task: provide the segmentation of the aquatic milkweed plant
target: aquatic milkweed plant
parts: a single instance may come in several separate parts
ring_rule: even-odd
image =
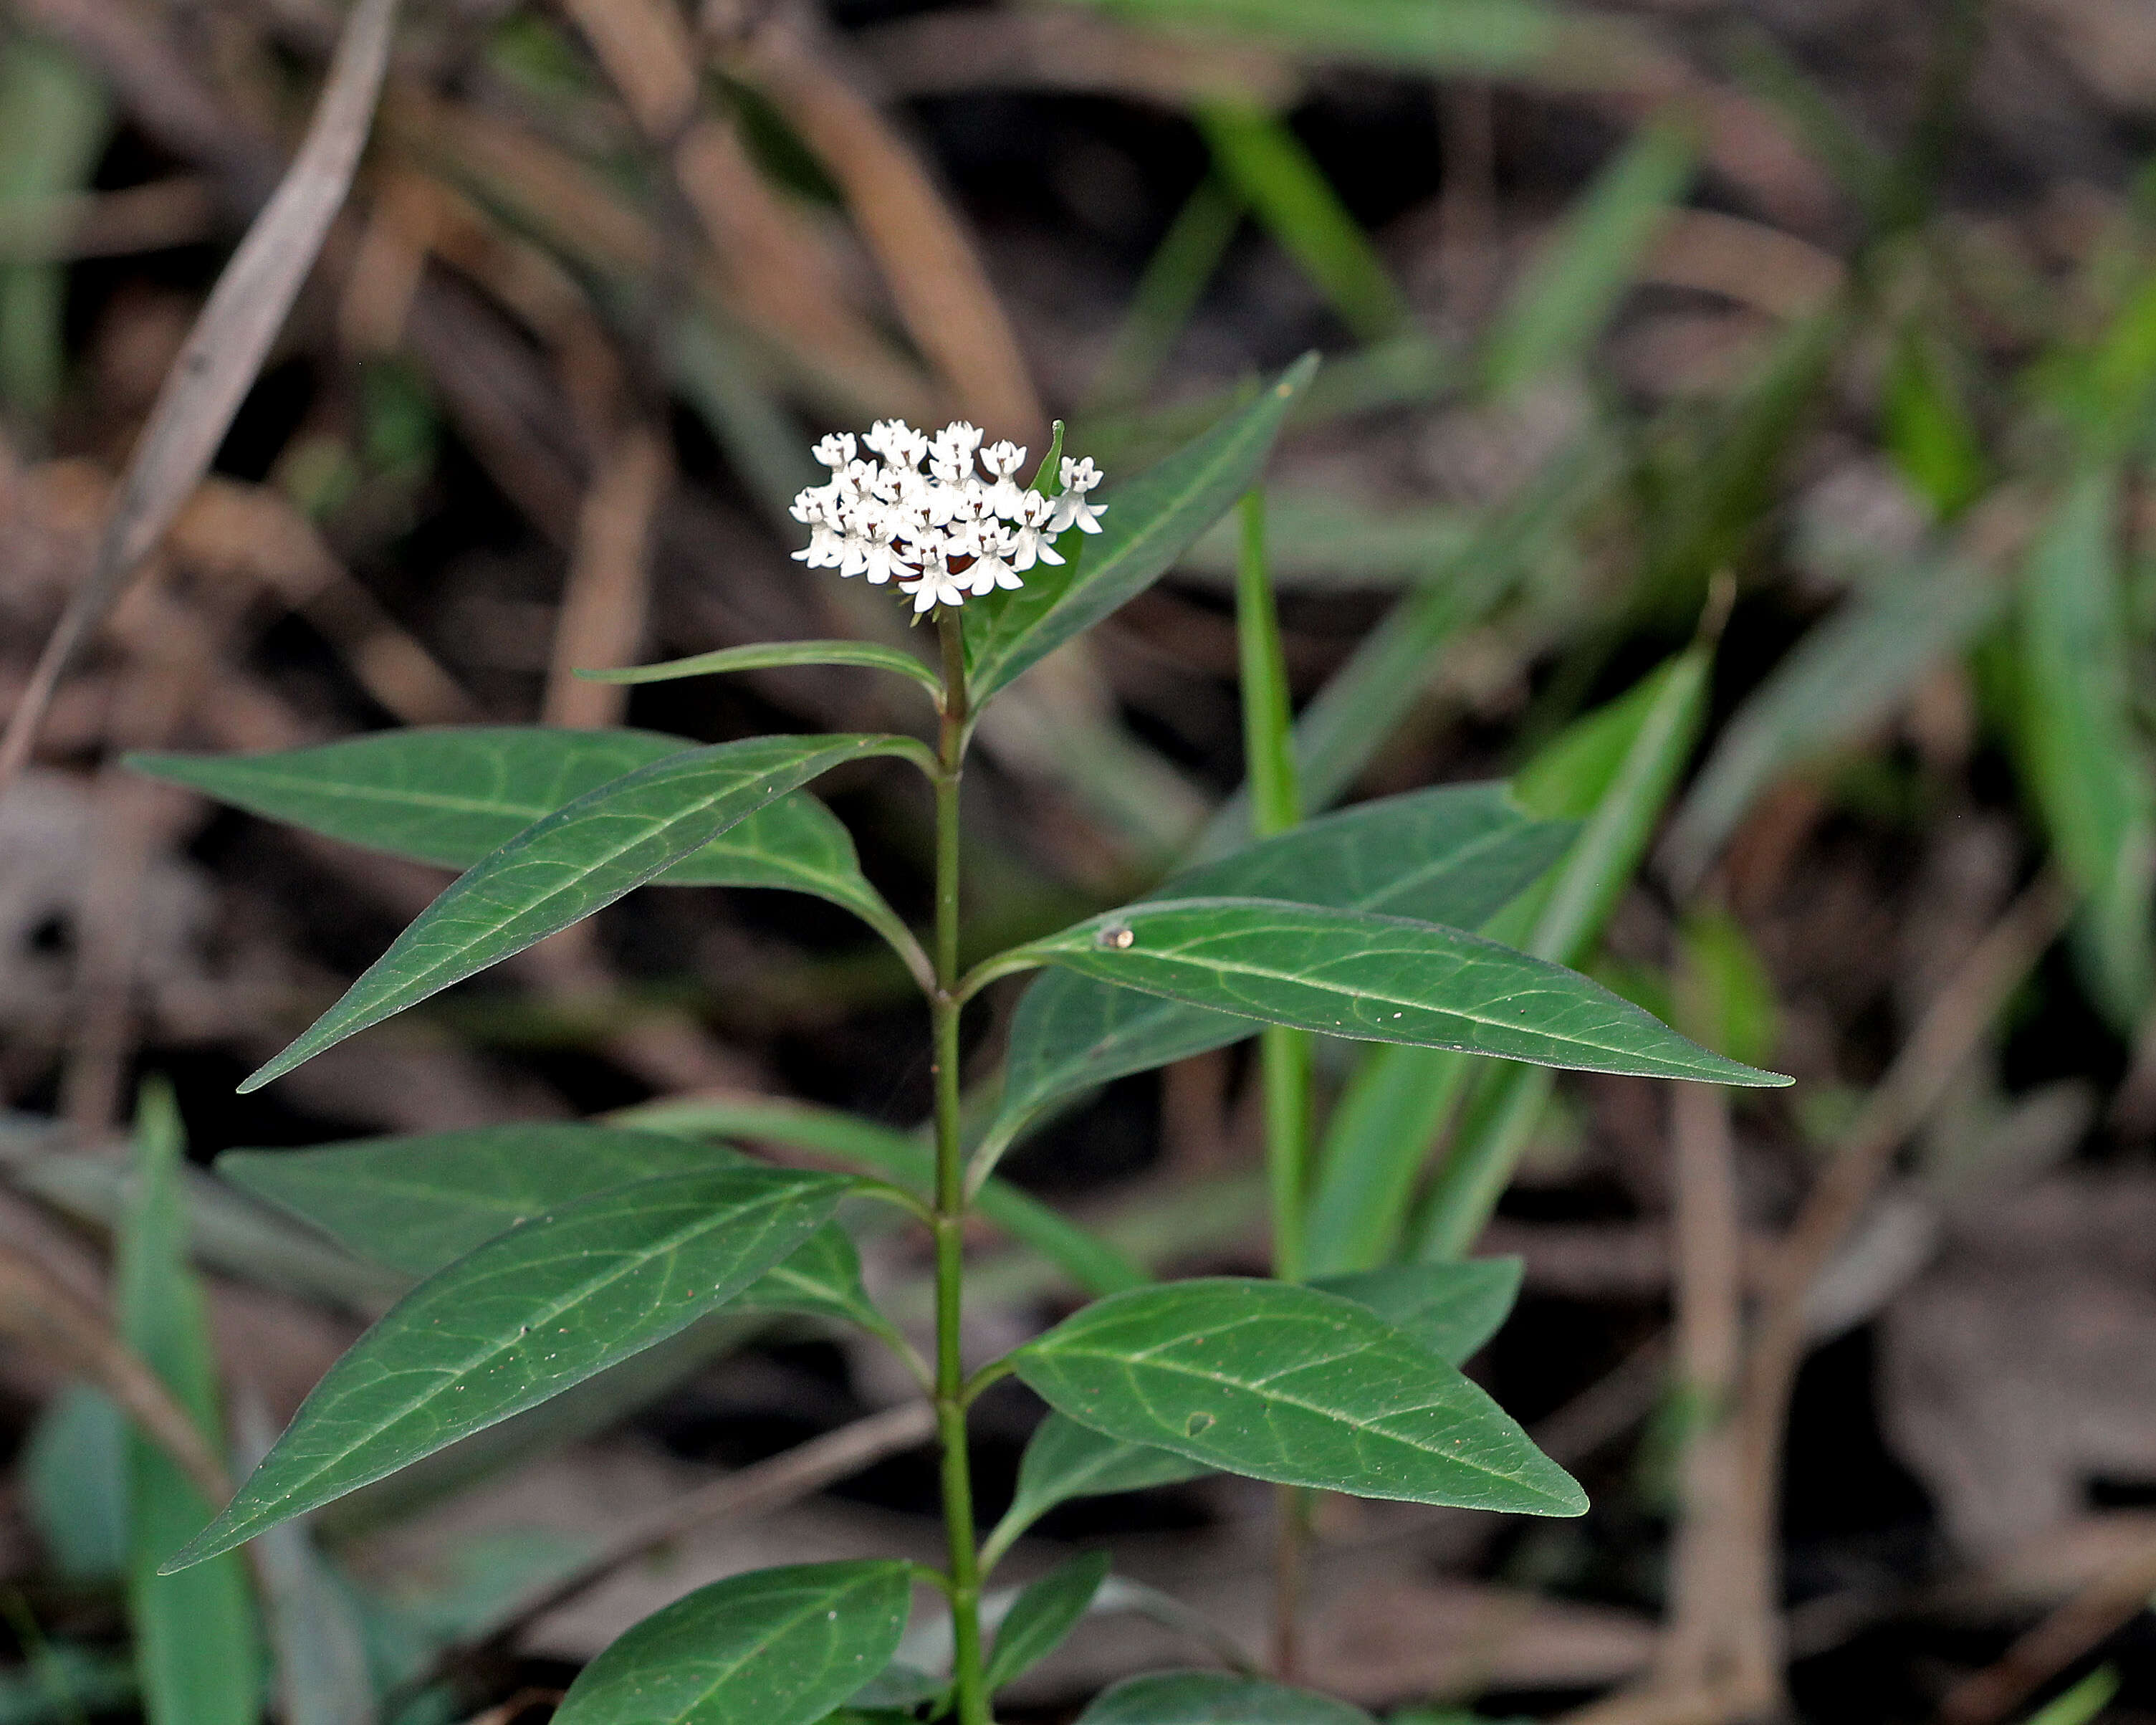
[[[1093,1086],[1274,1027],[1564,1067],[1748,1086],[1780,1081],[1705,1050],[1573,970],[1474,934],[1547,870],[1569,829],[1527,818],[1496,785],[1450,786],[1363,803],[1214,857],[1142,898],[962,968],[960,783],[976,721],[1014,679],[1141,592],[1254,486],[1284,415],[1315,366],[1306,360],[1154,469],[1096,503],[1097,470],[1055,447],[1023,485],[1024,451],[958,424],[928,437],[895,420],[818,446],[830,479],[799,496],[803,562],[895,588],[934,634],[935,662],[888,644],[818,640],[743,648],[614,675],[638,681],[806,662],[853,665],[911,679],[933,707],[933,735],[767,736],[702,747],[647,732],[483,727],[393,732],[270,757],[143,758],[139,766],[267,815],[464,872],[315,1024],[246,1082],[249,1089],[649,883],[776,886],[816,895],[857,915],[902,957],[928,1004],[936,1108],[927,1142],[820,1126],[794,1142],[874,1168],[850,1173],[770,1164],[718,1143],[610,1125],[511,1127],[224,1158],[226,1175],[372,1257],[424,1278],[335,1364],[225,1510],[166,1567],[198,1564],[557,1394],[729,1304],[802,1310],[860,1326],[898,1351],[934,1404],[948,1560],[938,1569],[877,1557],[756,1571],[693,1592],[630,1630],[584,1669],[561,1707],[561,1725],[808,1725],[815,1720],[941,1717],[987,1725],[993,1697],[1077,1625],[1107,1573],[1105,1554],[1087,1553],[1022,1590],[987,1632],[983,1586],[1021,1532],[1059,1502],[1222,1471],[1294,1487],[1539,1515],[1578,1515],[1584,1495],[1458,1367],[1494,1325],[1486,1283],[1459,1263],[1402,1263],[1306,1282],[1228,1276],[1161,1283],[993,1176],[996,1160],[1044,1112]],[[839,764],[882,757],[922,775],[936,809],[934,926],[918,937],[861,875],[846,832],[804,787]],[[1004,1357],[970,1368],[960,1353],[967,1220],[973,1208],[1056,1258],[1092,1301]],[[919,1351],[865,1295],[841,1203],[891,1204],[933,1240],[933,1347]],[[1014,1373],[1051,1409],[1024,1455],[1015,1502],[993,1530],[976,1526],[968,1410],[986,1386]],[[995,1111],[968,1141],[961,1111],[961,1015],[992,982],[1024,973]],[[1097,1701],[1089,1720],[1240,1718],[1255,1678],[1195,1672],[1133,1679]],[[948,1613],[949,1670],[923,1673],[892,1663],[920,1591]],[[809,1115],[770,1105],[703,1111],[706,1127],[772,1142]],[[1276,1688],[1265,1717],[1334,1718],[1339,1704]]]

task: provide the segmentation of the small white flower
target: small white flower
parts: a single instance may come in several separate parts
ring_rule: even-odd
[[[1091,460],[1065,458],[1060,465],[1065,494],[1053,500],[1021,487],[1015,480],[1028,451],[1006,440],[984,445],[983,431],[965,421],[952,422],[931,436],[896,418],[879,421],[860,437],[834,432],[814,446],[814,459],[833,475],[825,485],[806,488],[793,500],[791,514],[809,529],[809,544],[792,555],[810,567],[837,567],[843,577],[862,575],[873,585],[896,583],[919,614],[1024,585],[1020,574],[1039,563],[1061,564],[1053,537],[1068,527],[1096,533],[1101,507],[1083,501],[1102,479]]]

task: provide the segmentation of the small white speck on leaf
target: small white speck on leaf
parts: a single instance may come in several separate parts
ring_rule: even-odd
[[[1103,948],[1121,951],[1128,949],[1134,945],[1136,937],[1133,931],[1127,926],[1113,925],[1101,928],[1096,936],[1096,944]]]

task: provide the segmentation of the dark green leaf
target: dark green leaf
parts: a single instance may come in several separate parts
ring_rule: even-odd
[[[1440,1263],[1400,1265],[1314,1279],[1310,1285],[1362,1304],[1449,1364],[1461,1368],[1501,1327],[1517,1297],[1524,1266],[1518,1258],[1492,1258]]]
[[[1476,1385],[1360,1304],[1303,1286],[1222,1277],[1188,1281],[1115,1295],[1086,1308],[1011,1356],[1019,1376],[1060,1412],[1113,1436],[1173,1450],[1215,1468],[1270,1481],[1371,1497],[1547,1515],[1578,1515],[1587,1507],[1583,1493]]]
[[[562,1725],[808,1725],[838,1708],[887,1665],[904,1630],[911,1597],[908,1565],[892,1560],[869,1560],[809,1564],[751,1572],[698,1589],[639,1623],[607,1648],[578,1675],[555,1716]]]
[[[1210,1471],[1204,1464],[1152,1445],[1122,1440],[1052,1411],[1034,1432],[1024,1453],[1012,1504],[983,1545],[983,1566],[988,1569],[1029,1527],[1059,1504],[1076,1497],[1132,1491],[1192,1479]]]
[[[1317,369],[1315,356],[1301,360],[1253,403],[1160,464],[1106,495],[1108,508],[1099,534],[1087,537],[1083,556],[1061,568],[1035,567],[1020,591],[964,608],[969,680],[977,706],[1050,652],[1100,622],[1160,577],[1254,483],[1291,402]],[[1059,542],[1066,553],[1081,536],[1072,531]]]
[[[131,1538],[127,1601],[146,1715],[162,1725],[253,1725],[262,1715],[264,1641],[244,1565],[231,1555],[179,1575],[160,1573],[159,1563],[203,1527],[213,1507],[162,1449],[131,1433],[128,1500]],[[138,1116],[137,1178],[133,1203],[118,1240],[116,1312],[121,1335],[164,1383],[216,1452],[223,1448],[213,1358],[204,1297],[187,1256],[188,1220],[178,1180],[184,1153],[177,1112],[167,1087],[157,1082],[144,1086]]]
[[[886,670],[910,678],[939,700],[942,692],[939,675],[920,659],[897,648],[869,641],[846,639],[818,639],[769,643],[721,649],[665,663],[624,668],[578,670],[576,675],[583,680],[613,684],[640,684],[675,680],[699,675],[801,665],[834,665]]]
[[[1220,1672],[1193,1671],[1148,1673],[1124,1680],[1101,1694],[1081,1714],[1075,1725],[1374,1725],[1369,1714],[1343,1702],[1264,1680]]]
[[[731,1299],[829,1220],[846,1182],[829,1174],[746,1168],[647,1180],[572,1203],[483,1245],[417,1287],[343,1356],[307,1399],[290,1427],[214,1524],[176,1562],[197,1563],[536,1404],[671,1335]]]
[[[542,818],[619,777],[697,747],[689,740],[643,731],[474,726],[388,732],[292,752],[242,756],[131,755],[130,767],[259,814],[356,845],[459,870],[472,866]],[[779,798],[654,877],[660,885],[771,887],[809,893],[852,911],[880,929],[896,917],[862,875],[850,835],[822,803],[806,792]]]
[[[1110,1553],[1096,1550],[1075,1556],[1024,1588],[998,1628],[986,1671],[985,1685],[991,1693],[1019,1677],[1055,1649],[1084,1616],[1111,1567]]]
[[[242,1091],[255,1090],[326,1048],[590,915],[701,848],[738,822],[841,762],[918,747],[899,738],[844,735],[829,737],[763,737],[686,751],[603,784],[532,824],[458,878],[316,1025],[241,1085]]]
[[[1550,1066],[1752,1086],[1779,1086],[1789,1081],[1706,1051],[1578,973],[1455,928],[1373,913],[1262,899],[1208,898],[1142,902],[1087,920],[1019,952],[1118,985],[1338,1037],[1447,1048]]]
[[[1252,896],[1374,911],[1457,927],[1477,927],[1539,877],[1573,835],[1569,824],[1530,821],[1512,803],[1502,784],[1446,786],[1363,803],[1175,875],[1152,897]],[[1250,1019],[1111,986],[1069,972],[1050,972],[1028,988],[1013,1023],[1001,1109],[988,1138],[1007,1141],[1047,1103],[1071,1092],[1240,1040],[1255,1032]]]
[[[218,1171],[232,1183],[311,1223],[357,1255],[419,1277],[434,1273],[488,1240],[562,1204],[643,1179],[754,1164],[731,1148],[657,1134],[561,1122],[531,1122],[287,1151],[231,1151],[218,1158]],[[738,1295],[737,1305],[836,1317],[880,1331],[887,1327],[862,1289],[858,1255],[844,1230],[834,1222],[815,1232],[793,1255]]]

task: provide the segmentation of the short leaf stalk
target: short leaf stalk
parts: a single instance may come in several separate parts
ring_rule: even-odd
[[[1302,818],[1283,649],[1266,552],[1263,490],[1253,490],[1241,499],[1237,615],[1246,764],[1254,837],[1265,839],[1299,826]],[[1296,1281],[1306,1274],[1306,1226],[1311,1157],[1311,1046],[1306,1033],[1276,1024],[1260,1033],[1260,1074],[1275,1276]],[[1277,1522],[1274,1583],[1274,1667],[1283,1681],[1295,1676],[1304,1548],[1307,1541],[1312,1499],[1303,1487],[1276,1487]]]
[[[944,684],[935,788],[936,842],[934,962],[936,988],[930,998],[935,1086],[936,1174],[934,1206],[936,1347],[934,1383],[952,1620],[954,1699],[959,1725],[990,1725],[979,1615],[980,1584],[968,1445],[968,1386],[962,1354],[963,1231],[968,1199],[961,1130],[959,947],[960,795],[968,711],[962,624],[955,609],[943,608],[937,616]]]

